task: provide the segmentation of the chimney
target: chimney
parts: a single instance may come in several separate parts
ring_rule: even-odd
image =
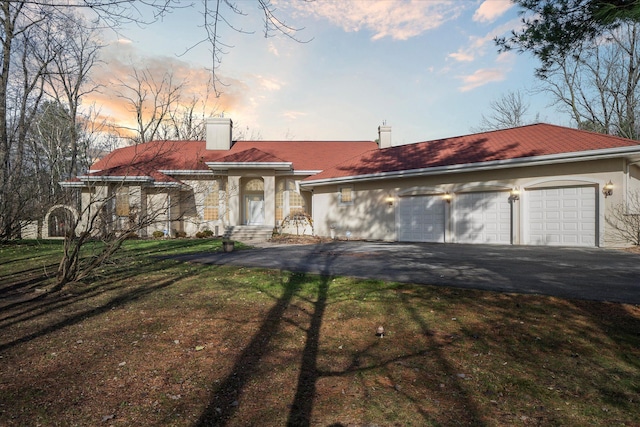
[[[217,117],[208,118],[206,124],[206,150],[229,150],[232,145],[232,122],[231,118]]]
[[[380,149],[387,148],[391,147],[391,126],[389,126],[385,124],[384,124],[378,127],[378,136],[379,134],[378,144]]]

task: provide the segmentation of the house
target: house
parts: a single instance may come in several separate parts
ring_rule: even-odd
[[[607,215],[640,188],[640,142],[547,124],[539,124],[392,147],[390,126],[379,126],[379,141],[231,141],[232,121],[226,117],[208,120],[206,141],[158,141],[117,149],[94,164],[88,173],[62,185],[81,188],[84,211],[97,198],[114,200],[105,213],[116,220],[114,228],[123,227],[131,218],[153,210],[159,214],[144,232],[159,230],[192,234],[204,230],[263,228],[269,232],[275,228],[291,226],[291,218],[309,220],[302,228],[305,233],[342,238],[421,242],[597,246],[623,245]]]

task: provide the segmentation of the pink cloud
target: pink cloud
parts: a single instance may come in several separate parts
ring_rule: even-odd
[[[485,0],[479,7],[476,11],[472,19],[477,22],[492,22],[501,16],[514,6],[514,3],[510,0]]]
[[[463,85],[458,89],[462,92],[470,91],[478,87],[494,82],[502,81],[506,79],[507,70],[499,68],[490,68],[488,69],[480,69],[470,75],[460,77],[463,83]]]
[[[387,37],[397,40],[405,40],[419,35],[425,32],[439,27],[446,22],[458,17],[469,4],[465,2],[446,0],[432,0],[428,1],[412,0],[382,1],[377,0],[359,1],[341,1],[303,2],[294,2],[289,5],[304,14],[315,16],[325,19],[338,26],[347,32],[355,32],[365,29],[373,32],[372,40],[376,40]]]

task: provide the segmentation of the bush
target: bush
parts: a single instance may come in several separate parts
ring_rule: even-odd
[[[183,231],[177,231],[176,233],[175,231],[176,238],[185,238],[187,237],[187,233]]]
[[[208,238],[213,236],[213,231],[206,229],[205,230],[197,232],[195,236],[198,238]]]
[[[153,232],[152,235],[154,238],[160,238],[164,237],[164,232],[159,230],[157,230]]]

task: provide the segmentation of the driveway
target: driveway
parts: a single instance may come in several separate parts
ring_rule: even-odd
[[[345,242],[334,242],[324,244],[302,245],[266,245],[260,248],[223,253],[196,254],[179,256],[180,260],[196,263],[268,268],[335,276],[345,276],[422,284],[468,288],[515,293],[538,294],[570,298],[640,304],[640,255],[613,249],[585,248],[568,248],[448,244]]]

